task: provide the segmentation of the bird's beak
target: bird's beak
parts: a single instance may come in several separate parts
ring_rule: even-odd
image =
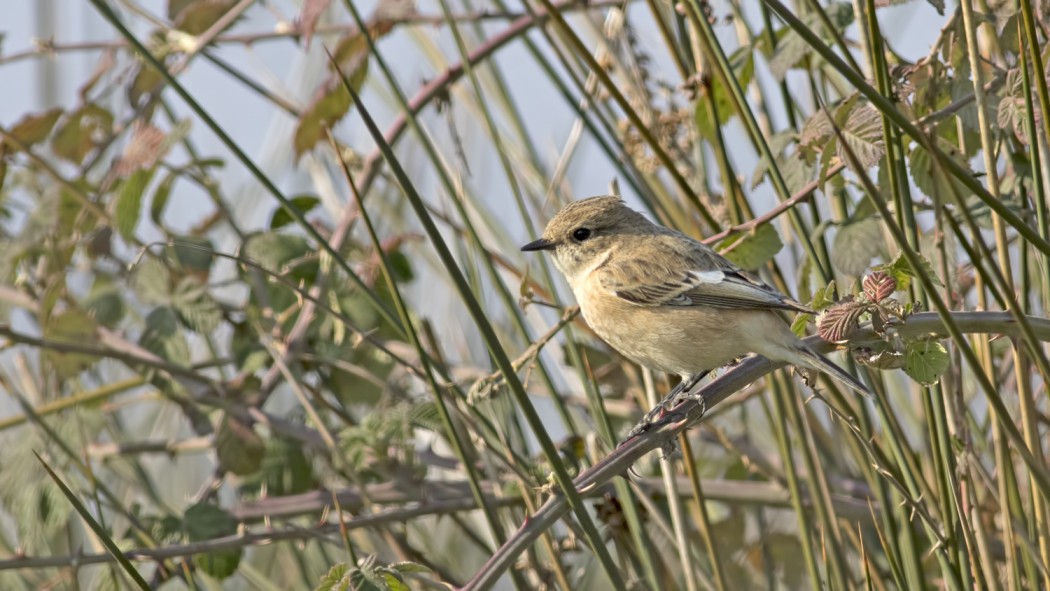
[[[556,245],[555,243],[542,238],[540,238],[521,247],[521,250],[526,252],[544,250],[553,250]]]

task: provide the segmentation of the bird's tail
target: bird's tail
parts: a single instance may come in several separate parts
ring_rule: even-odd
[[[874,398],[873,393],[863,384],[856,378],[827,358],[807,347],[798,347],[797,351],[800,355],[806,366],[826,373],[851,389],[869,398]]]

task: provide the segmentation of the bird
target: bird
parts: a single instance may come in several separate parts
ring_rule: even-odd
[[[653,222],[630,207],[618,196],[597,196],[569,203],[548,222],[540,238],[521,247],[524,252],[548,251],[574,293],[585,322],[602,339],[628,359],[651,369],[682,377],[672,395],[690,391],[708,373],[751,353],[799,367],[824,372],[854,391],[871,397],[869,388],[795,335],[779,312],[816,313],[738,267],[706,245],[682,233]]]

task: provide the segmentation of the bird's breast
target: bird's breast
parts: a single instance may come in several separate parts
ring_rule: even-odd
[[[644,306],[633,304],[597,286],[585,283],[574,291],[586,322],[597,335],[626,357],[653,370],[685,375],[719,367],[749,352],[747,346],[734,337],[741,332],[736,328],[741,319],[738,311],[682,306]]]

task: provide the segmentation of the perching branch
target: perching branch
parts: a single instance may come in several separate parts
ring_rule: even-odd
[[[749,358],[693,393],[695,397],[673,409],[665,421],[653,425],[650,430],[627,442],[574,480],[576,490],[582,493],[609,482],[612,478],[622,475],[637,461],[649,452],[663,448],[680,433],[701,420],[703,413],[758,379],[786,365],[755,356]],[[463,591],[477,591],[491,588],[499,578],[538,536],[567,513],[569,509],[563,496],[557,494],[548,499],[540,509],[526,521],[465,586]],[[1006,312],[957,312],[952,315],[961,330],[968,334],[998,334],[1018,338],[1021,333],[1014,319]],[[937,313],[926,312],[912,315],[893,328],[904,338],[947,333]],[[1041,341],[1050,341],[1050,319],[1027,317],[1035,334]],[[806,342],[823,353],[832,350],[834,346],[816,337],[809,337]],[[875,337],[874,333],[856,335],[861,339]]]

